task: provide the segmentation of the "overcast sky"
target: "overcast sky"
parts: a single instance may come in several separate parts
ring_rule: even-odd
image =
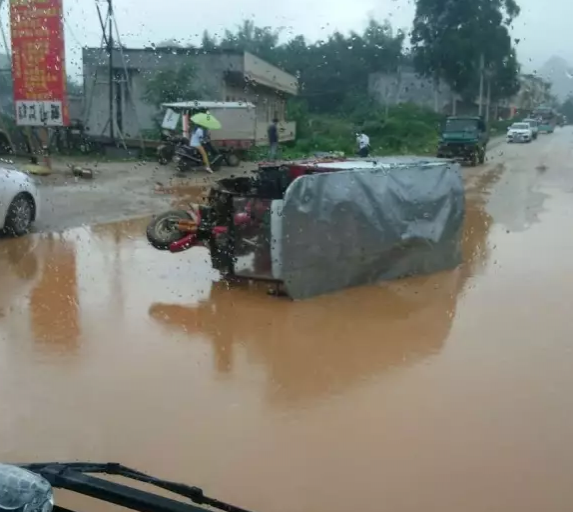
[[[198,42],[204,29],[216,33],[238,24],[245,18],[252,18],[256,24],[264,26],[283,27],[285,37],[302,33],[312,40],[323,38],[335,29],[342,31],[357,30],[363,28],[369,16],[382,20],[387,19],[397,28],[409,29],[414,12],[414,1],[400,0],[290,0],[286,1],[258,0],[114,0],[118,25],[124,45],[136,47],[172,38],[187,42]],[[528,72],[540,66],[552,55],[561,56],[573,63],[573,31],[570,26],[573,15],[573,0],[555,0],[546,4],[537,0],[517,0],[523,10],[514,28],[514,36],[522,41],[518,45],[520,60]],[[80,49],[82,45],[98,46],[101,38],[94,0],[63,0],[66,13],[66,38],[68,69],[70,74],[77,75],[81,70]],[[7,6],[2,9],[2,19],[7,28]],[[106,0],[99,0],[103,7]]]

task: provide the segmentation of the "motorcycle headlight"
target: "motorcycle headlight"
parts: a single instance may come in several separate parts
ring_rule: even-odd
[[[48,481],[41,476],[24,469],[15,466],[0,464],[0,511],[21,512],[52,512],[54,503],[52,487]]]

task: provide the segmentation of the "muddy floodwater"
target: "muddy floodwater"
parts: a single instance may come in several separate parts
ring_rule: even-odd
[[[148,247],[144,235],[146,219],[0,241],[0,459],[7,461],[40,460],[114,460],[157,475],[203,487],[208,494],[260,512],[510,512],[562,512],[573,509],[573,309],[573,131],[565,129],[528,145],[499,147],[488,166],[466,170],[468,193],[463,265],[453,271],[351,290],[299,303],[267,296],[264,287],[228,287],[211,269],[206,251],[198,248],[174,256]],[[59,503],[86,511],[108,509],[61,493]]]

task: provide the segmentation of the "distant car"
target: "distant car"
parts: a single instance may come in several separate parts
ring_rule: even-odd
[[[35,182],[33,178],[24,172],[20,171],[10,164],[4,163],[0,161],[0,230],[12,236],[21,236],[28,233],[39,214],[39,193]]]
[[[534,137],[530,124],[525,122],[521,122],[519,123],[515,123],[508,128],[507,137],[507,143],[518,142],[526,142],[528,143],[532,141]]]
[[[539,123],[537,120],[528,118],[529,119],[525,119],[521,122],[526,123],[530,126],[532,133],[533,140],[537,139],[539,132]]]

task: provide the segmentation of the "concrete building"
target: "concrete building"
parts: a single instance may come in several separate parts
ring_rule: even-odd
[[[551,91],[551,84],[540,77],[536,75],[528,74],[520,75],[520,90],[513,100],[513,103],[518,110],[532,110],[542,104],[550,102],[552,98]]]
[[[115,71],[119,79],[115,84],[115,98],[113,106],[113,113],[118,127],[126,138],[137,138],[139,129],[144,132],[155,128],[156,108],[143,100],[146,80],[158,71],[178,68],[189,62],[194,65],[197,75],[197,89],[203,91],[203,98],[184,98],[188,101],[199,99],[218,101],[247,101],[256,104],[257,121],[266,127],[275,115],[284,121],[286,98],[298,93],[298,83],[295,77],[247,52],[235,51],[218,51],[203,53],[196,50],[179,48],[146,48],[115,50],[113,58]],[[83,53],[84,89],[85,94],[84,121],[92,136],[110,136],[109,110],[109,60],[107,54],[98,48],[85,48]],[[125,81],[124,61],[128,79]]]
[[[419,76],[412,67],[404,66],[395,73],[374,73],[369,76],[369,94],[382,105],[392,106],[403,103],[411,103],[434,110],[436,96],[433,81],[427,78]],[[439,112],[446,115],[479,115],[479,97],[472,101],[464,101],[452,91],[448,85],[442,82],[438,87],[437,96]],[[489,111],[489,117],[486,111],[486,98],[484,97],[483,115],[490,120],[510,117],[511,108],[514,103],[514,99],[505,99],[491,104]]]
[[[433,82],[429,79],[418,75],[412,67],[404,66],[394,73],[374,73],[369,76],[368,88],[370,96],[377,100],[382,105],[394,106],[403,103],[411,103],[429,108],[434,109],[436,96]],[[449,113],[453,97],[451,89],[445,83],[440,83],[437,92],[438,108],[441,112]]]

